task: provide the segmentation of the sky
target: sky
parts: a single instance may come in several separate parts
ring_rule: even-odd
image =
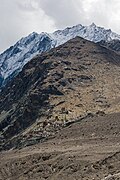
[[[69,26],[78,25],[76,24],[88,25],[93,22],[97,25],[110,29],[119,34],[120,34],[120,0],[0,0],[0,52],[2,52],[19,40],[22,37],[26,36],[32,32],[36,32],[40,33],[45,31],[46,32],[52,32],[58,29],[63,29]]]

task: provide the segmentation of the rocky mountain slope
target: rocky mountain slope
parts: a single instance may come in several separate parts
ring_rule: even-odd
[[[82,118],[90,116],[91,117],[95,115],[104,114],[116,113],[120,111],[120,55],[110,50],[92,42],[86,40],[79,37],[76,37],[68,42],[41,55],[38,55],[25,65],[22,71],[10,82],[7,85],[0,93],[0,139],[1,149],[8,149],[14,147],[21,147],[42,141],[50,136],[54,136],[54,133],[67,123],[78,120]]]
[[[59,30],[51,34],[45,33],[40,33],[42,34],[35,33],[35,32],[20,40],[13,46],[8,49],[0,55],[0,86],[2,86],[6,84],[6,83],[20,72],[26,63],[33,57],[37,54],[42,52],[49,51],[51,48],[56,47],[60,45],[77,36],[79,36],[91,41],[95,42],[99,42],[102,41],[108,42],[115,39],[119,39],[120,41],[120,35],[117,34],[113,32],[109,29],[110,30],[103,29],[105,28],[98,27],[93,23],[89,26],[82,26],[80,23],[79,25],[64,29],[65,30]]]
[[[115,39],[107,42],[105,41],[100,41],[99,44],[108,48],[115,51],[120,54],[120,40]]]
[[[120,178],[120,123],[120,113],[115,114],[107,115],[101,117],[87,118],[80,121],[81,122],[74,123],[69,126],[64,128],[59,132],[58,132],[54,138],[50,139],[46,142],[24,148],[19,150],[17,149],[5,152],[0,152],[0,179],[3,180],[46,180],[84,180],[119,180]]]
[[[41,53],[45,51],[48,51],[55,46],[54,43],[55,43],[49,35],[45,33],[38,34],[34,32],[33,33],[24,38],[23,38],[20,40],[13,46],[8,49],[0,55],[0,86],[4,85],[11,79],[18,74],[18,73],[30,59],[36,55],[36,54]]]

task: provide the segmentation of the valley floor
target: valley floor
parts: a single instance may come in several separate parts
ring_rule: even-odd
[[[27,147],[23,149],[18,150],[18,149],[6,151],[1,152],[0,157],[0,180],[46,180],[91,180],[119,180],[120,178],[120,122],[120,113],[116,114],[107,115],[100,117],[88,118],[84,119],[79,122],[72,124],[67,127],[63,128],[55,137],[43,143],[32,146]]]

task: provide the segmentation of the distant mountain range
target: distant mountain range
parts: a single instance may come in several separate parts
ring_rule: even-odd
[[[1,54],[0,57],[0,86],[4,86],[9,80],[18,74],[22,69],[26,63],[39,53],[46,52],[44,51],[49,51],[50,49],[58,46],[77,36],[82,37],[85,39],[92,41],[96,43],[98,42],[102,42],[101,44],[108,47],[118,51],[120,50],[119,43],[120,45],[120,35],[117,34],[113,32],[109,29],[107,30],[101,27],[97,27],[93,22],[91,25],[87,26],[83,26],[79,24],[75,26],[66,28],[67,29],[62,30],[54,31],[56,32],[50,34],[46,33],[42,32],[44,33],[39,34],[35,32],[32,33],[18,41],[15,45],[12,46]]]

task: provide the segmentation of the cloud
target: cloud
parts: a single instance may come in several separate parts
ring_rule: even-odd
[[[120,6],[120,1],[118,0],[100,0],[102,1],[96,0],[91,0],[90,4],[90,8],[89,6],[87,13],[89,16],[89,20],[91,20],[95,22],[95,23],[101,25],[99,26],[103,26],[107,28],[112,28],[112,30],[117,32],[120,33],[119,23],[120,11],[119,12]],[[85,0],[88,1],[89,3],[89,0]]]
[[[43,31],[51,32],[55,30],[78,24],[88,25],[93,22],[100,26],[103,26],[107,28],[112,28],[112,30],[120,34],[119,20],[120,16],[120,0],[0,0],[0,41],[1,39],[0,48],[0,52],[4,50],[11,45],[15,43],[19,39],[24,36],[34,31],[39,33]]]
[[[42,8],[46,15],[50,17],[55,21],[55,26],[56,24],[57,28],[63,28],[63,27],[79,23],[81,22],[82,24],[82,19],[83,19],[82,15],[84,14],[83,10],[82,3],[80,3],[80,8],[77,7],[78,2],[77,1],[77,0],[73,1],[75,0],[62,0],[58,1],[54,0],[39,0],[40,7]]]
[[[59,0],[61,1],[53,0],[39,0],[40,7],[42,8],[46,15],[50,17],[55,21],[55,26],[56,24],[57,28],[63,28],[66,26],[68,26],[79,23],[86,25],[90,24],[93,22],[97,24],[97,25],[104,26],[107,28],[111,28],[115,31],[119,33],[120,33],[119,23],[120,13],[119,8],[120,10],[120,1],[118,0]]]
[[[22,37],[34,31],[38,32],[39,33],[42,31],[48,31],[52,32],[55,28],[54,21],[46,15],[42,9],[38,6],[37,1],[38,0],[10,0],[0,0],[0,41],[1,39],[0,48],[0,52],[1,52],[7,48],[11,45],[12,45]]]

